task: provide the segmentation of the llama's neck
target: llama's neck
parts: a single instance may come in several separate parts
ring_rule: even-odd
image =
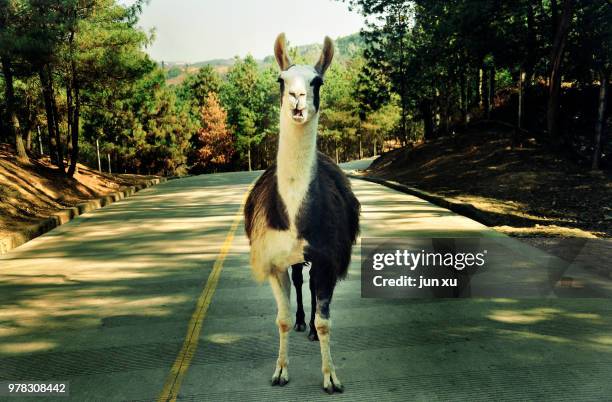
[[[318,115],[303,125],[295,125],[286,114],[282,114],[280,124],[279,146],[277,156],[277,175],[279,192],[287,209],[289,219],[292,226],[295,222],[296,215],[305,197],[316,168],[316,138],[318,122]]]

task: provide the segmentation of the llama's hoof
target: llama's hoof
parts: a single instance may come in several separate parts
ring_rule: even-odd
[[[336,381],[335,381],[330,377],[328,378],[324,378],[324,383],[323,388],[327,394],[333,394],[334,392],[339,393],[343,393],[344,389],[343,385],[336,379]]]
[[[312,341],[317,341],[319,340],[317,332],[315,328],[314,327],[310,327],[310,331],[308,337],[309,340]]]
[[[306,328],[306,324],[304,323],[302,323],[296,322],[294,326],[294,330],[297,332],[304,332]]]
[[[274,386],[278,385],[279,386],[283,386],[285,385],[289,382],[288,371],[286,367],[284,368],[277,368],[274,373],[271,381],[271,385]]]
[[[277,386],[275,385],[282,386],[283,386],[287,384],[289,380],[281,377],[276,377],[272,379],[272,386]]]

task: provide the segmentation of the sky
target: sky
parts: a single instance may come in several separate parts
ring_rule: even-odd
[[[140,20],[140,26],[147,31],[155,27],[155,42],[146,49],[154,60],[170,62],[185,62],[190,63],[219,58],[229,58],[251,54],[258,59],[272,54],[273,43],[278,33],[285,32],[291,45],[299,45],[322,42],[325,35],[335,38],[358,32],[363,25],[363,17],[357,13],[349,11],[346,3],[335,0],[151,0],[143,11]],[[123,4],[131,4],[134,0],[119,0]]]

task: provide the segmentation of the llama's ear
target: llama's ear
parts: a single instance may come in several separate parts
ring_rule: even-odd
[[[333,58],[334,52],[334,45],[332,40],[327,36],[325,38],[321,55],[318,61],[315,66],[315,70],[321,75],[323,75],[330,65]]]
[[[279,66],[282,71],[287,70],[291,65],[291,61],[288,55],[286,47],[286,39],[284,33],[280,33],[277,37],[274,46],[274,52],[277,62]]]

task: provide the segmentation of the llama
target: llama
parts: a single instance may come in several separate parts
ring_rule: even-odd
[[[292,276],[298,299],[295,330],[304,331],[306,327],[301,292],[303,263],[310,263],[310,285],[312,304],[309,339],[320,341],[324,390],[329,393],[342,392],[343,387],[336,374],[330,351],[330,335],[331,331],[330,308],[333,291],[338,280],[345,277],[350,263],[351,251],[359,230],[360,204],[352,192],[350,183],[338,166],[328,157],[317,151],[316,144],[320,100],[319,93],[324,74],[332,61],[334,49],[331,39],[326,36],[320,58],[314,67],[292,64],[287,52],[285,37],[282,33],[277,37],[274,47],[275,56],[281,71],[279,79],[281,95],[279,142],[276,163],[268,168],[257,181],[248,197],[245,207],[245,227],[251,248],[250,262],[255,279],[259,281],[269,280],[277,305],[277,319],[280,342],[277,362],[271,384],[284,386],[288,381],[288,337],[291,329],[290,302],[291,284],[288,271],[292,265]]]

